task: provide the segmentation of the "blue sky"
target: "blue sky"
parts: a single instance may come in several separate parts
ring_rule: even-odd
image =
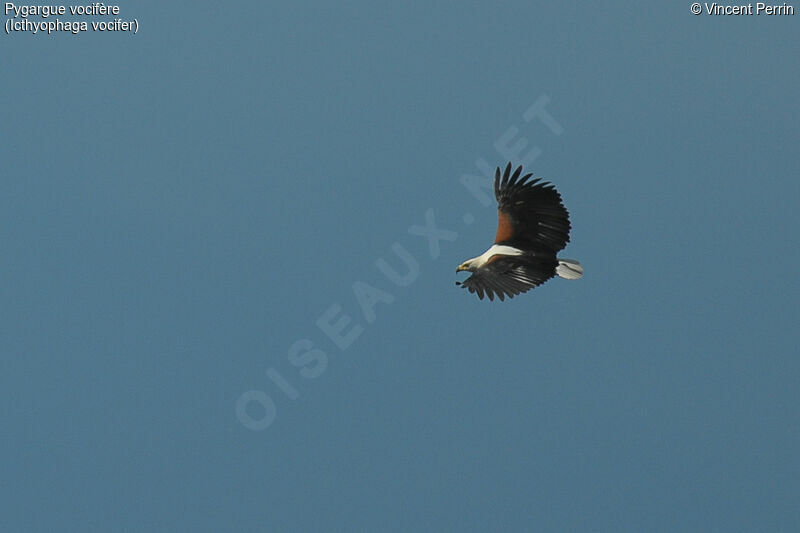
[[[684,1],[649,7],[632,1],[584,7],[574,3],[438,3],[417,7],[356,2],[285,4],[142,3],[120,4],[120,18],[139,20],[139,33],[3,34],[3,134],[0,206],[2,448],[3,530],[480,531],[795,531],[800,529],[800,412],[798,342],[799,121],[798,16],[693,16]],[[486,250],[495,233],[495,205],[483,205],[461,182],[507,161],[514,143],[523,143],[513,158],[558,187],[572,216],[572,241],[563,255],[582,261],[587,274],[577,283],[557,279],[506,303],[482,301],[455,286],[457,264]],[[325,315],[331,323],[346,315],[354,338],[338,344],[316,324]],[[236,401],[256,390],[244,412],[267,428],[248,430]],[[415,265],[403,281],[386,277],[386,265],[403,274],[402,256]],[[428,215],[443,241],[419,235]],[[525,114],[538,101],[552,120]]]

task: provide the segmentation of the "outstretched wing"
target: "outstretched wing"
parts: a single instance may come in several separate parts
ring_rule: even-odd
[[[512,174],[510,161],[501,176],[501,169],[497,167],[494,182],[494,190],[498,205],[498,226],[495,244],[514,244],[517,248],[540,249],[545,248],[555,253],[563,249],[569,241],[570,224],[568,211],[563,204],[560,195],[551,183],[541,182],[539,178],[528,181],[532,177],[530,173],[520,177],[522,170],[520,165]]]
[[[482,300],[485,294],[492,302],[496,294],[502,302],[505,296],[511,298],[543,283],[555,275],[556,261],[541,258],[531,259],[523,259],[519,256],[496,256],[499,258],[482,266],[463,282],[455,282],[472,293],[476,293]]]

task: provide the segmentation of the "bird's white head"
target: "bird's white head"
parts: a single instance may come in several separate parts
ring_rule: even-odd
[[[479,261],[481,257],[470,259],[464,262],[458,266],[456,272],[464,271],[475,272],[479,266]]]
[[[493,244],[488,250],[481,255],[463,262],[457,269],[456,272],[463,271],[467,271],[474,272],[488,263],[495,255],[508,256],[515,256],[520,255],[524,252],[511,246]]]

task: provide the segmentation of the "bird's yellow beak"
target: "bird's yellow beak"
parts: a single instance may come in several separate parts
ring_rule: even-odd
[[[466,269],[464,264],[462,264],[457,267],[456,272],[462,271]]]

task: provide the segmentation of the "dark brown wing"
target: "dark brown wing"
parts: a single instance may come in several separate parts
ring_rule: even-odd
[[[471,293],[476,293],[481,300],[486,295],[492,301],[496,294],[502,302],[506,296],[511,298],[543,283],[554,276],[557,262],[554,258],[531,258],[523,256],[500,256],[495,260],[491,261],[476,271],[462,283],[456,282]]]
[[[503,173],[497,167],[494,182],[494,190],[498,205],[498,227],[495,243],[512,245],[519,249],[532,250],[549,250],[555,253],[563,249],[569,241],[570,224],[568,211],[564,206],[560,195],[552,184],[535,179],[528,181],[533,175],[529,173],[521,177],[522,169],[521,165],[511,174],[511,163],[508,163]]]

